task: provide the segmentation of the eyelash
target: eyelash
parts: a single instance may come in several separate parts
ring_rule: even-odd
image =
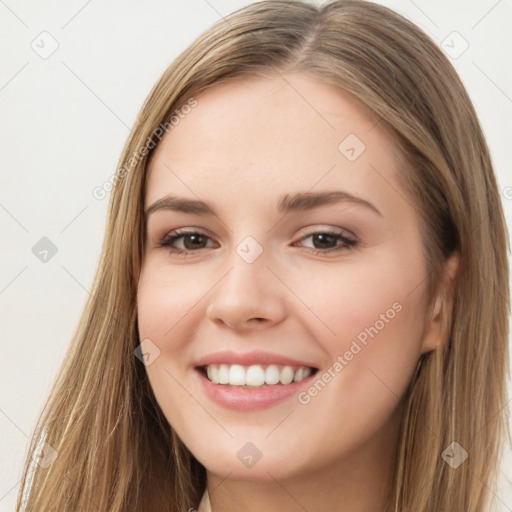
[[[313,232],[301,238],[301,241],[313,236],[321,234],[334,237],[343,243],[328,249],[317,249],[307,248],[312,253],[321,255],[334,252],[339,252],[355,248],[358,244],[357,240],[351,239],[345,236],[339,232],[327,230]],[[189,230],[191,231],[175,231],[165,235],[159,240],[158,245],[160,247],[168,247],[170,254],[190,254],[188,253],[198,252],[204,248],[201,248],[196,251],[179,249],[181,248],[172,247],[173,243],[182,238],[189,236],[197,235],[208,238],[211,238],[199,231]]]

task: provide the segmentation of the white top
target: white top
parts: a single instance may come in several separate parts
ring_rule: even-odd
[[[204,492],[198,508],[197,512],[211,512],[211,508],[208,491],[206,487]]]

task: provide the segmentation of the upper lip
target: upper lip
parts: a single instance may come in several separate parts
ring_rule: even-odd
[[[258,365],[256,364],[264,365],[277,364],[275,365],[301,366],[315,368],[311,363],[292,358],[282,355],[261,351],[255,351],[243,353],[238,353],[230,351],[220,351],[205,356],[196,361],[195,366],[201,367],[213,364],[238,364],[243,366]]]

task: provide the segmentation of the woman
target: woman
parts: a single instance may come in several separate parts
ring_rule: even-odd
[[[18,510],[26,488],[26,510],[230,510],[243,505],[244,510],[483,511],[488,506],[506,423],[508,275],[505,224],[488,149],[469,97],[449,61],[417,27],[387,8],[360,1],[334,1],[319,7],[299,2],[267,1],[248,6],[213,26],[170,65],[146,100],[125,147],[112,192],[105,241],[93,291],[65,363],[40,420],[29,456],[48,462],[44,453],[54,453],[50,464],[27,464]]]

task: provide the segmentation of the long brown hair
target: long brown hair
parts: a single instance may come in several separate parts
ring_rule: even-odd
[[[490,500],[488,487],[496,476],[502,442],[506,431],[506,379],[508,372],[508,244],[503,213],[489,152],[472,103],[452,65],[431,39],[409,21],[385,7],[363,1],[339,0],[316,6],[298,1],[261,1],[239,10],[207,30],[168,67],[145,101],[123,151],[110,200],[103,248],[92,291],[60,372],[38,422],[24,470],[17,510],[43,511],[128,510],[182,511],[197,506],[205,485],[205,470],[176,436],[156,402],[143,365],[133,354],[139,344],[136,309],[137,282],[143,258],[144,224],[143,206],[148,158],[171,121],[202,90],[237,78],[296,71],[340,87],[367,105],[393,133],[401,153],[400,178],[415,201],[421,217],[431,296],[439,281],[442,264],[453,251],[460,252],[460,264],[452,301],[443,304],[449,311],[445,343],[425,358],[421,372],[411,384],[410,406],[404,414],[392,493],[393,512],[481,512]],[[454,441],[470,454],[467,461],[454,470],[440,455]],[[58,452],[49,467],[31,462],[48,445]]]

